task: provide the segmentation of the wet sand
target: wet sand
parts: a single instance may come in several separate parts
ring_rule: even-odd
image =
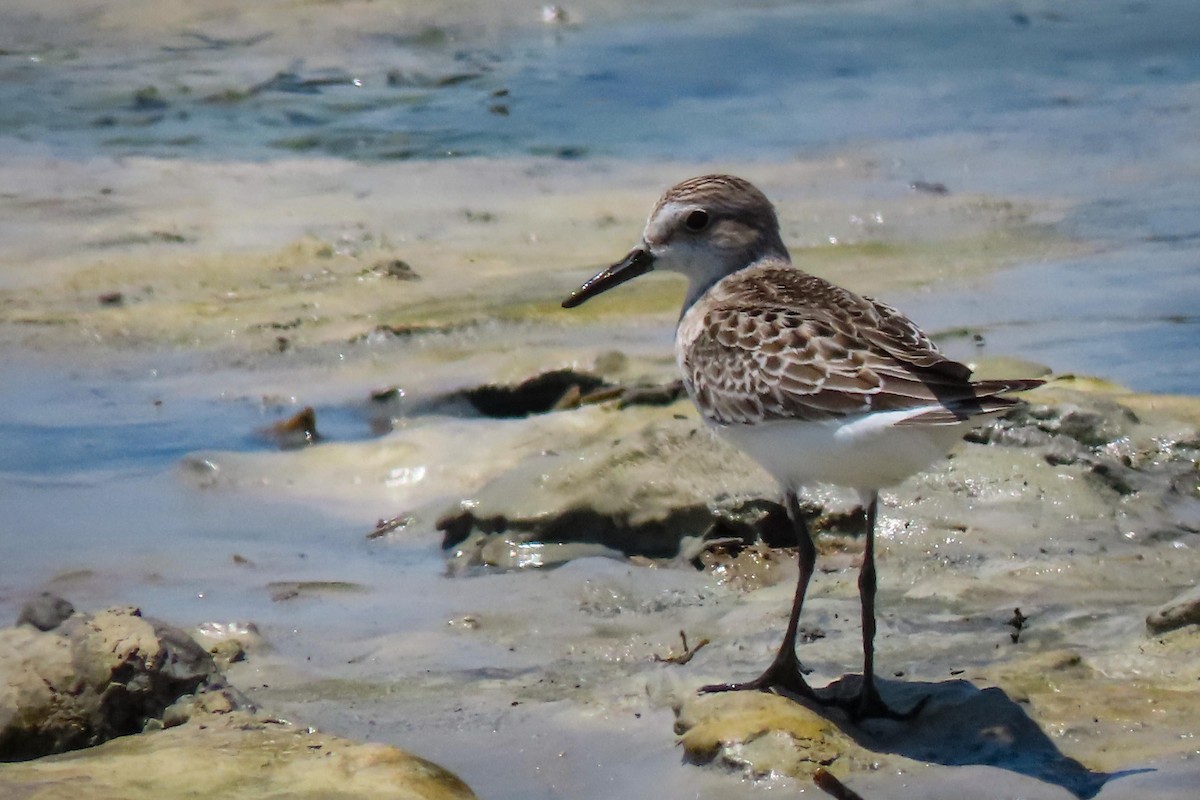
[[[423,401],[453,390],[565,366],[587,369],[614,348],[624,353],[623,376],[660,381],[673,376],[668,340],[678,286],[666,279],[631,307],[618,297],[581,318],[556,310],[555,300],[590,269],[577,253],[621,253],[637,223],[636,194],[650,196],[677,164],[639,170],[493,162],[361,168],[341,164],[182,166],[147,162],[101,166],[151,189],[127,194],[124,213],[88,232],[91,241],[157,227],[163,200],[150,174],[186,170],[190,184],[238,202],[212,203],[209,224],[192,241],[78,245],[28,264],[21,290],[4,293],[8,359],[25,380],[6,389],[12,427],[39,459],[11,454],[5,466],[16,537],[5,537],[3,605],[13,613],[24,595],[50,587],[82,607],[134,602],[179,622],[253,620],[271,645],[229,673],[236,684],[268,708],[343,735],[397,744],[452,769],[484,796],[606,796],[666,783],[674,796],[755,796],[792,778],[746,779],[680,763],[669,710],[699,683],[754,669],[770,648],[787,605],[788,581],[744,595],[691,568],[653,570],[591,557],[551,571],[448,577],[434,524],[441,514],[546,450],[612,439],[677,413],[695,419],[686,403],[659,413],[590,409],[508,421],[419,412]],[[981,472],[958,459],[888,499],[881,657],[890,669],[924,681],[961,676],[985,686],[1038,651],[1082,648],[1110,693],[1121,675],[1140,675],[1114,702],[1128,704],[1178,685],[1172,664],[1195,644],[1168,636],[1154,677],[1132,654],[1149,646],[1140,619],[1195,574],[1186,539],[1120,546],[1105,509],[1068,492],[1049,502],[1026,535],[1023,510],[979,510],[961,529],[935,506],[913,517],[913,497]],[[890,242],[865,249],[795,243],[839,281],[910,292],[951,262],[965,281],[1046,252],[1071,256],[1086,248],[1055,233],[1056,204],[968,198],[945,204],[900,193],[881,213],[910,222],[889,228]],[[1141,730],[1111,756],[1118,730],[1082,725],[1095,676],[1070,684],[1065,707],[1038,702],[1044,725],[1064,751],[1099,770],[1125,769],[1184,754],[1189,703],[1130,723]],[[805,648],[805,659],[828,681],[855,663],[853,571],[848,562],[820,580],[807,620],[830,634]],[[784,219],[819,215],[847,226],[854,206],[818,202],[827,185],[847,182],[845,163],[784,164],[763,183],[780,189]],[[304,451],[277,451],[259,430],[308,403],[330,439]],[[978,780],[969,768],[929,767],[917,774],[855,779],[889,796]],[[696,502],[728,491],[770,496],[769,480],[732,454],[721,455],[733,469],[714,486],[692,486]],[[387,385],[403,388],[395,430],[380,437],[371,431],[368,394]],[[679,630],[715,641],[691,667],[671,667],[652,660],[677,649]],[[1013,605],[1037,615],[1024,646],[1011,647],[1003,622]],[[1004,784],[1032,796],[1060,797],[1063,789],[1005,772]],[[378,541],[365,538],[377,519],[408,515],[409,525]],[[403,282],[370,271],[402,257],[422,278]],[[422,179],[443,189],[440,199],[386,191]],[[519,193],[481,190],[533,174]],[[274,196],[234,191],[250,174]],[[129,298],[110,308],[97,297],[113,290]],[[460,265],[471,263],[475,282],[463,287]],[[62,236],[81,235],[73,220],[61,220]],[[464,207],[495,215],[485,222],[467,217]],[[994,491],[1007,496],[1011,479],[997,476]],[[412,327],[408,334],[380,333],[380,325]],[[385,227],[388,219],[405,219],[405,234]],[[280,600],[286,581],[307,586]],[[786,187],[808,184],[804,197],[789,196]]]

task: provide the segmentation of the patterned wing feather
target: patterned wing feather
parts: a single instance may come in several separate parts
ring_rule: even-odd
[[[693,307],[681,324],[681,333],[689,339],[680,359],[685,379],[703,415],[721,424],[750,423],[766,419],[821,420],[868,412],[931,408],[929,412],[913,419],[915,424],[946,424],[1011,405],[1013,400],[994,396],[1013,388],[970,383],[970,368],[945,357],[922,331],[898,311],[785,265],[747,269],[714,285],[703,308]]]

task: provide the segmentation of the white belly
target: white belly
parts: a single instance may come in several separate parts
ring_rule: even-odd
[[[893,423],[912,415],[912,410],[861,415],[838,421],[812,422],[774,420],[752,425],[716,426],[718,432],[757,461],[778,480],[785,490],[794,490],[813,483],[828,483],[858,490],[875,490],[898,483],[944,456],[963,435],[965,425],[897,426]]]

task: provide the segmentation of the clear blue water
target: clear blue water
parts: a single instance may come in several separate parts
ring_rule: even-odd
[[[91,473],[156,473],[177,463],[181,458],[196,451],[275,449],[281,445],[269,432],[270,426],[295,414],[302,406],[267,402],[251,397],[221,398],[188,396],[160,388],[155,373],[148,368],[46,368],[27,358],[15,360],[0,358],[0,373],[21,378],[0,384],[0,406],[6,410],[0,421],[0,473],[34,475],[63,481]],[[372,429],[365,402],[315,406],[320,436],[335,441],[359,441],[379,434]]]
[[[263,625],[295,626],[294,611],[270,603],[269,580],[340,580],[386,585],[398,569],[416,569],[426,577],[441,571],[436,537],[415,543],[413,548],[377,548],[364,538],[377,514],[387,515],[387,508],[365,510],[361,519],[338,518],[286,497],[228,488],[205,489],[186,475],[185,456],[205,451],[265,449],[276,446],[258,433],[262,427],[295,411],[243,399],[223,400],[164,392],[157,377],[143,365],[112,369],[99,364],[73,368],[0,358],[0,375],[18,378],[0,382],[0,525],[0,625],[14,618],[25,596],[47,586],[89,611],[110,604],[141,604],[148,613],[182,623],[252,617]],[[352,408],[319,409],[318,421],[332,439],[345,441],[369,436],[367,421]],[[331,624],[336,614],[313,611],[312,626]],[[232,560],[235,554],[251,562],[240,566]]]
[[[967,362],[986,355],[1017,355],[1051,366],[1055,372],[1102,376],[1143,391],[1186,394],[1200,394],[1200,304],[1200,260],[1194,250],[1162,246],[1135,253],[1115,252],[1073,261],[1024,265],[972,285],[896,299],[929,331],[976,331],[985,337],[982,347],[960,336],[941,340],[949,355]]]
[[[365,159],[434,158],[458,155],[530,155],[766,159],[867,141],[890,141],[962,133],[1027,136],[1065,151],[1153,149],[1133,108],[1165,102],[1176,87],[1191,87],[1200,75],[1200,6],[1188,0],[1051,5],[1040,13],[1003,2],[892,2],[776,3],[768,8],[635,13],[628,22],[563,27],[486,44],[357,30],[349,47],[319,42],[287,57],[271,50],[269,37],[216,46],[185,30],[136,52],[106,48],[102,41],[69,56],[30,58],[37,48],[17,46],[0,55],[0,134],[53,144],[67,153],[204,158],[261,158],[309,152]],[[1195,112],[1161,105],[1161,114]],[[425,60],[425,70],[410,67],[413,58]],[[1078,123],[1102,118],[1104,125]]]

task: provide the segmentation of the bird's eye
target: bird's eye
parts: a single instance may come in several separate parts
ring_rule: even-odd
[[[697,209],[689,213],[684,222],[685,226],[690,230],[695,231],[699,231],[703,230],[709,225],[710,219],[710,215],[704,210]]]

